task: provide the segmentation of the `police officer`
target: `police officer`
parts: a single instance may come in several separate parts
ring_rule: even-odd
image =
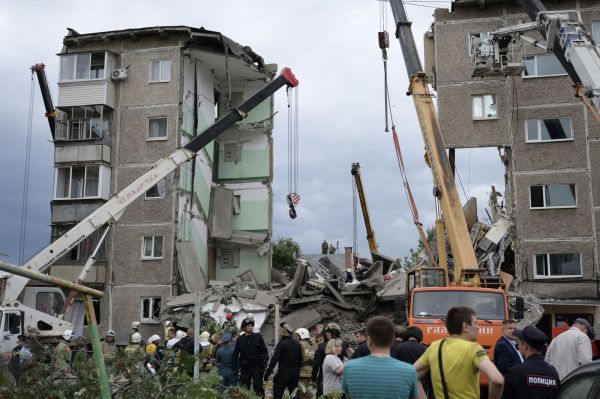
[[[521,330],[517,330],[513,333],[516,336],[520,351],[524,358],[524,362],[513,366],[505,377],[505,384],[502,399],[518,399],[522,398],[535,399],[554,399],[558,398],[560,386],[559,375],[556,369],[552,366],[546,363],[542,354],[547,338],[543,332],[533,326],[528,326]]]
[[[255,322],[252,318],[247,318],[242,321],[241,328],[244,334],[237,339],[232,358],[232,363],[234,374],[236,377],[239,368],[240,372],[240,384],[249,389],[251,382],[254,391],[260,396],[264,396],[263,383],[263,373],[269,359],[267,347],[261,335],[253,332]]]
[[[264,376],[265,381],[267,381],[271,373],[278,363],[278,371],[273,380],[273,399],[282,399],[286,387],[291,397],[294,391],[298,386],[301,366],[303,362],[303,350],[301,344],[296,340],[292,339],[292,329],[285,323],[281,323],[280,330],[281,339],[276,346],[269,365]]]

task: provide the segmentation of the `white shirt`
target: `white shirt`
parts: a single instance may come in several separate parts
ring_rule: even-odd
[[[180,340],[176,338],[172,338],[168,340],[166,345],[168,349],[169,348],[171,348]]]

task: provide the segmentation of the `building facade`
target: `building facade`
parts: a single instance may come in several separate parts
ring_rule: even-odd
[[[194,137],[232,107],[240,103],[270,81],[276,72],[276,65],[266,65],[259,55],[217,32],[181,26],[146,28],[84,34],[69,30],[60,53],[60,72],[57,107],[59,111],[55,144],[55,179],[51,221],[54,240],[148,170],[154,163]],[[271,257],[270,241],[272,226],[272,99],[266,99],[244,119],[200,151],[197,156],[148,191],[121,214],[98,249],[96,264],[85,280],[86,284],[104,290],[105,296],[95,304],[101,330],[115,329],[119,343],[127,341],[132,320],[140,321],[143,337],[160,331],[161,314],[168,299],[181,293],[201,290],[211,279],[228,280],[248,271],[259,283],[270,281]],[[104,226],[52,266],[51,275],[74,281],[102,235]]]
[[[600,125],[575,96],[571,81],[554,55],[530,44],[525,44],[522,53],[525,68],[520,76],[472,77],[472,42],[497,29],[530,21],[527,15],[515,1],[490,1],[454,0],[451,9],[436,9],[431,32],[426,33],[426,68],[436,92],[440,123],[448,149],[484,147],[499,147],[498,163],[505,168],[505,205],[514,225],[515,267],[515,290],[524,293],[533,293],[542,299],[545,313],[539,325],[546,333],[565,322],[572,323],[576,317],[585,317],[600,324],[599,232],[600,228]],[[600,44],[600,4],[596,1],[570,1],[544,2],[549,9],[578,9],[588,31]],[[537,32],[531,35],[541,39]]]

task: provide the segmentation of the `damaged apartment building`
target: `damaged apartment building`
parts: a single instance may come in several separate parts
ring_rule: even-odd
[[[58,128],[55,140],[55,180],[51,211],[53,241],[150,168],[156,161],[198,134],[225,112],[263,87],[276,73],[276,64],[265,65],[261,57],[218,32],[182,26],[145,28],[82,34],[70,29],[63,41],[58,86]],[[152,188],[125,210],[100,247],[96,264],[84,282],[105,292],[105,296],[95,304],[101,330],[115,329],[119,343],[127,341],[131,321],[139,320],[143,336],[155,331],[168,298],[201,289],[211,280],[229,280],[245,272],[259,283],[269,282],[271,266],[272,194],[272,99],[266,99],[245,118],[199,152],[195,158]],[[51,275],[74,282],[102,234],[102,228],[52,266]]]
[[[600,226],[600,126],[584,105],[575,97],[572,82],[554,55],[527,43],[522,44],[523,72],[514,76],[473,77],[472,44],[497,29],[529,21],[528,17],[516,1],[453,0],[451,9],[436,9],[431,31],[425,35],[426,70],[436,91],[440,122],[451,158],[461,156],[460,148],[498,147],[498,165],[505,170],[504,207],[513,224],[510,233],[514,242],[515,268],[512,290],[539,297],[545,310],[539,325],[550,337],[552,328],[573,322],[576,317],[584,317],[600,327],[600,287],[599,264],[600,242],[597,237]],[[596,42],[600,44],[600,3],[589,0],[544,2],[549,10],[578,10],[586,27]],[[535,31],[532,36],[542,38]]]

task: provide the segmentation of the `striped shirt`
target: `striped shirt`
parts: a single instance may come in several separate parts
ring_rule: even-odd
[[[416,371],[410,364],[403,362],[391,357],[378,357],[370,355],[365,357],[348,361],[345,366],[342,379],[342,390],[346,393],[353,399],[406,399],[417,398],[419,394],[418,387],[418,381]]]

